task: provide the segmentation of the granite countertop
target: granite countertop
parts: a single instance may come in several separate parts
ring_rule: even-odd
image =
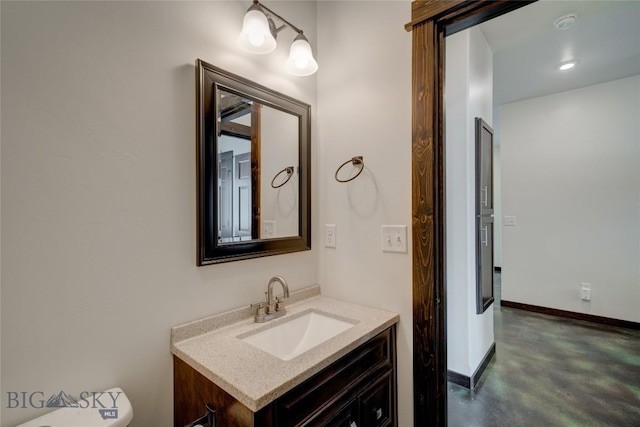
[[[174,327],[171,332],[171,352],[242,403],[251,410],[255,412],[389,327],[398,322],[399,316],[395,313],[321,296],[319,285],[292,293],[286,305],[287,313],[283,316],[265,323],[255,323],[249,306],[243,308]],[[284,361],[242,341],[238,336],[245,336],[280,324],[310,311],[314,311],[340,319],[350,321],[354,326],[336,336],[288,361]]]

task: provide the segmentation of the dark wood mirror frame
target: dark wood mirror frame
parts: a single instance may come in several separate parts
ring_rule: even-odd
[[[494,245],[493,241],[494,225],[493,182],[493,129],[482,118],[476,117],[475,122],[476,132],[475,139],[476,171],[475,175],[476,189],[475,195],[476,217],[476,314],[483,314],[494,302]],[[487,186],[482,186],[484,174],[487,182]]]
[[[427,0],[412,2],[412,21],[405,26],[406,30],[412,32],[412,248],[413,326],[413,352],[414,426],[447,426],[447,388],[445,288],[446,283],[445,190],[444,91],[445,37],[534,2],[536,0]]]
[[[196,90],[197,182],[197,266],[303,251],[311,249],[311,157],[310,105],[251,81],[223,70],[198,59],[196,63]],[[298,164],[299,168],[298,203],[298,226],[299,232],[297,236],[274,238],[219,244],[217,220],[218,205],[217,188],[217,113],[217,101],[216,92],[218,88],[249,98],[262,104],[298,117],[299,125]],[[255,173],[254,164],[251,173]]]

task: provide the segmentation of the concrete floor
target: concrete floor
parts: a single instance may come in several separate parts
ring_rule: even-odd
[[[448,387],[448,423],[450,427],[469,426],[477,427],[524,426],[575,426],[640,427],[640,331],[615,327],[539,314],[499,306],[500,286],[500,275],[496,274],[496,301],[494,305],[496,352],[474,392],[451,383]]]

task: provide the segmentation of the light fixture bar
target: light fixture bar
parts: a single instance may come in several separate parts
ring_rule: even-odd
[[[258,1],[259,0],[254,0],[253,3],[259,5],[262,9],[267,11],[271,15],[295,31],[299,34],[303,34],[303,31],[298,28],[266,6]],[[277,29],[278,32],[284,28],[282,27],[281,27]]]

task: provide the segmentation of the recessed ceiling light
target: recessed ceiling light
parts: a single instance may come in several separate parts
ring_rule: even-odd
[[[573,13],[572,13],[565,15],[558,18],[553,24],[556,29],[561,30],[566,30],[568,29],[576,22],[577,18],[577,14]]]
[[[577,60],[572,60],[570,61],[566,61],[556,66],[557,69],[561,71],[566,71],[571,69],[575,67],[578,62]]]

